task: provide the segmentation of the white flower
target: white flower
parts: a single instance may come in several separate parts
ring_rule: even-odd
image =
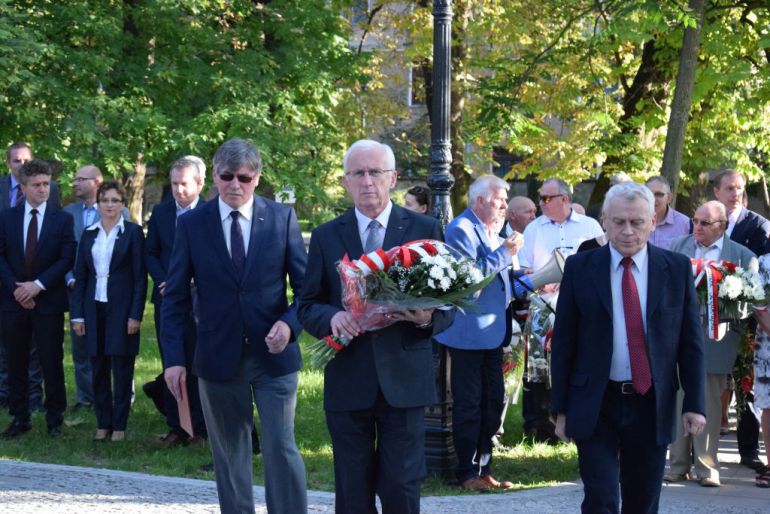
[[[443,257],[441,256],[436,256],[433,261],[433,263],[441,267],[442,268],[449,268],[450,266],[449,262]]]
[[[429,276],[436,279],[441,279],[444,277],[444,273],[442,268],[438,266],[431,266],[429,272]]]
[[[436,284],[434,280],[430,278],[428,280],[428,286],[433,289],[436,289]]]
[[[469,275],[473,281],[473,283],[478,283],[482,281],[483,281],[484,277],[480,270],[479,269],[474,267],[470,269],[469,274]]]
[[[449,277],[453,280],[454,280],[457,278],[457,274],[454,269],[450,267],[451,268],[448,268],[446,272]]]
[[[440,285],[441,289],[445,291],[449,289],[451,285],[451,281],[448,277],[444,277],[440,279]]]
[[[723,297],[727,297],[733,300],[738,298],[742,291],[742,282],[739,277],[732,275],[727,275],[722,281],[719,286],[718,296]]]

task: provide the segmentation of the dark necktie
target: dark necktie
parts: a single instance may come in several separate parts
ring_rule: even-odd
[[[25,268],[27,275],[30,280],[33,276],[33,263],[36,251],[38,234],[37,209],[33,209],[30,211],[31,217],[28,227],[25,249]]]
[[[378,220],[372,220],[368,226],[368,234],[366,240],[364,244],[364,253],[368,254],[382,247],[382,239],[380,236],[380,230],[382,226]]]
[[[622,279],[622,292],[624,313],[633,386],[638,393],[644,394],[651,388],[651,375],[646,350],[644,329],[637,285],[631,270],[634,261],[628,257],[624,257],[621,262],[624,268]]]
[[[16,196],[14,204],[14,206],[16,206],[24,202],[25,198],[24,194],[19,184],[16,187]]]
[[[238,278],[241,278],[244,270],[245,262],[245,250],[243,236],[241,227],[238,221],[239,215],[239,211],[232,211],[231,214],[232,219],[230,235],[231,249],[231,258]]]

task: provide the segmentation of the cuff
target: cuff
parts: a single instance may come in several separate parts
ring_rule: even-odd
[[[46,290],[45,286],[43,284],[40,280],[35,280],[34,283],[42,290]]]

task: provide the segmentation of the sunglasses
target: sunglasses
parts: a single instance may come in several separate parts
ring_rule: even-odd
[[[235,175],[231,173],[223,173],[218,175],[221,180],[227,182],[231,182],[236,177],[239,183],[247,184],[252,183],[257,176],[239,175]]]
[[[716,220],[712,221],[706,220],[701,220],[693,218],[692,220],[691,220],[694,226],[699,226],[709,227],[715,224],[719,224],[727,222],[727,220]]]
[[[558,194],[554,195],[542,195],[540,196],[540,200],[543,204],[548,205],[553,199],[558,198],[564,196],[564,194]]]

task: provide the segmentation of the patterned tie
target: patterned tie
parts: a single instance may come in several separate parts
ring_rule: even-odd
[[[238,278],[241,279],[245,266],[245,250],[243,236],[241,227],[238,221],[239,215],[239,211],[234,210],[229,214],[232,218],[230,239],[231,245],[231,258]]]
[[[639,394],[644,394],[651,388],[651,376],[649,364],[646,352],[644,327],[642,320],[642,314],[636,282],[632,273],[631,268],[633,261],[630,257],[624,257],[621,262],[624,268],[622,279],[622,287],[623,305],[633,386]]]
[[[16,192],[16,196],[14,204],[14,206],[16,206],[24,202],[25,198],[25,196],[20,186],[20,185],[17,184],[16,188],[15,186]]]
[[[382,241],[381,232],[382,226],[378,220],[372,220],[368,226],[368,233],[367,238],[364,245],[364,253],[369,253],[374,251],[382,247]]]
[[[31,217],[28,227],[25,249],[25,269],[27,274],[27,278],[33,278],[33,262],[35,257],[37,244],[38,234],[37,209],[33,209],[30,211]]]

